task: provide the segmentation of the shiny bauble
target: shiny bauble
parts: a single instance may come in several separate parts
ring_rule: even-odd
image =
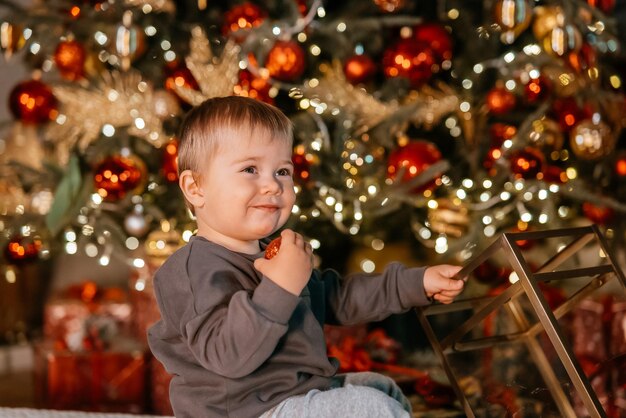
[[[615,161],[614,167],[615,169],[615,174],[621,178],[626,178],[626,152],[621,152],[617,157]]]
[[[510,165],[511,172],[513,173],[516,178],[531,179],[537,178],[538,174],[543,172],[543,170],[545,163],[545,158],[542,152],[536,148],[532,147],[525,147],[527,148],[512,151],[508,158]]]
[[[387,176],[391,179],[395,179],[400,173],[402,176],[401,181],[405,182],[409,181],[422,173],[429,167],[442,159],[442,155],[436,145],[431,142],[420,140],[413,140],[407,144],[393,150],[389,155],[387,163]],[[417,193],[427,190],[432,190],[435,186],[435,179],[412,190]]]
[[[61,76],[65,79],[72,81],[80,79],[84,77],[85,73],[86,51],[83,45],[79,42],[75,40],[66,40],[60,42],[57,46],[54,53],[53,58]]]
[[[583,42],[579,51],[570,52],[567,57],[568,64],[578,73],[584,74],[590,71],[594,71],[598,69],[597,54],[595,48],[586,42]]]
[[[189,69],[185,67],[179,67],[169,72],[164,84],[166,90],[176,94],[176,88],[182,87],[197,90],[199,89],[199,86],[193,75]]]
[[[282,240],[281,237],[277,237],[268,243],[264,253],[264,258],[269,260],[270,259],[277,255],[280,249],[281,244]]]
[[[130,21],[129,15],[125,14],[123,23],[117,26],[114,33],[114,41],[109,44],[109,52],[118,57],[117,65],[121,68],[125,70],[129,69],[131,64],[145,52],[147,47],[146,40],[146,34],[141,26]]]
[[[405,38],[399,40],[384,51],[383,56],[383,69],[384,73],[387,78],[402,77],[408,79],[412,87],[419,87],[425,83],[432,77],[436,62],[433,51],[427,43],[417,41],[411,38]]]
[[[433,52],[436,60],[440,65],[443,61],[452,59],[453,47],[453,40],[449,32],[441,24],[433,22],[425,22],[413,28],[413,33],[412,38],[418,42],[427,44]]]
[[[7,60],[16,52],[20,51],[24,46],[26,42],[24,35],[24,26],[10,22],[0,18],[0,50],[4,55]]]
[[[565,15],[563,10],[560,6],[548,5],[541,6],[534,7],[534,17],[532,25],[532,32],[537,40],[541,40],[554,28],[558,26],[563,26],[565,22]]]
[[[596,8],[602,11],[603,13],[608,14],[613,11],[614,8],[616,3],[616,0],[587,0],[587,3],[591,6]]]
[[[267,15],[265,11],[255,4],[250,2],[244,2],[246,3],[234,6],[225,13],[222,28],[222,32],[225,36],[231,34],[235,36],[235,39],[240,39],[241,34],[236,33],[239,31],[253,28],[258,26],[266,19]]]
[[[525,30],[529,27],[533,14],[533,7],[530,0],[496,0],[493,4],[493,13],[494,21],[501,29],[501,38],[502,42],[509,44],[513,43],[516,38]]]
[[[380,11],[387,13],[392,13],[397,11],[402,8],[405,4],[405,0],[373,0],[375,5],[378,7]]]
[[[582,211],[585,217],[594,223],[600,225],[606,225],[610,223],[614,220],[616,215],[615,210],[610,207],[601,205],[597,205],[593,203],[589,202],[584,202],[582,205]]]
[[[12,89],[9,95],[9,107],[15,118],[26,124],[40,124],[55,119],[58,114],[57,108],[58,103],[49,86],[38,80],[28,80],[19,83]]]
[[[377,67],[372,58],[366,55],[354,55],[347,58],[343,67],[344,74],[347,80],[352,84],[357,84],[369,81],[375,74],[377,70]]]
[[[490,137],[491,139],[490,144],[492,147],[496,147],[500,148],[506,140],[510,140],[517,134],[517,129],[514,125],[510,125],[505,123],[495,122],[489,128]]]
[[[137,237],[142,237],[148,232],[150,225],[150,221],[144,212],[143,206],[137,204],[133,209],[124,219],[124,228],[128,234]]]
[[[570,133],[570,147],[575,155],[579,158],[585,160],[596,160],[608,156],[614,151],[616,143],[616,138],[608,125],[601,121],[594,122],[592,119],[584,119],[575,125]]]
[[[238,78],[238,82],[234,87],[234,93],[239,96],[248,97],[270,104],[274,104],[274,99],[271,94],[271,89],[272,87],[268,80],[262,77],[254,75],[253,73],[247,70],[240,70]]]
[[[265,67],[269,72],[270,77],[282,81],[294,81],[300,78],[303,74],[306,68],[306,60],[304,51],[300,45],[295,41],[291,40],[286,41],[278,40],[269,51],[265,61]]]
[[[35,261],[39,258],[39,253],[43,246],[41,239],[38,237],[15,235],[9,239],[4,251],[4,256],[9,263],[19,265]]]
[[[486,105],[490,113],[497,115],[503,115],[514,109],[516,105],[516,98],[513,93],[504,87],[497,87],[492,88],[487,94],[486,99]]]
[[[566,97],[565,98],[554,100],[552,107],[552,113],[554,118],[559,124],[561,131],[568,132],[578,123],[583,119],[591,116],[588,110],[581,107],[573,97]]]
[[[542,178],[540,179],[548,183],[563,184],[567,183],[568,179],[567,175],[564,169],[558,166],[554,165],[547,165],[544,169]]]
[[[163,150],[161,166],[161,173],[166,180],[171,183],[178,182],[178,161],[177,163],[178,155],[178,140],[172,138],[165,146]]]
[[[558,123],[551,119],[543,118],[532,121],[528,134],[528,143],[534,147],[544,149],[548,151],[559,151],[562,149],[564,142],[564,136]]]
[[[543,76],[540,76],[535,78],[531,78],[524,86],[524,98],[527,103],[532,104],[543,101],[549,96],[550,92],[550,83],[547,78]]]
[[[146,176],[146,167],[142,160],[135,156],[131,156],[113,155],[105,159],[95,167],[93,176],[95,189],[106,201],[114,202],[118,201],[124,197],[129,193],[137,191],[143,186]]]
[[[543,77],[548,80],[552,91],[559,97],[567,97],[576,95],[583,87],[582,77],[569,68],[561,65],[545,65],[541,70]]]
[[[557,57],[565,57],[570,53],[579,51],[582,45],[582,36],[578,28],[572,24],[568,23],[561,26],[556,26],[545,35],[541,42],[543,49],[550,55]]]

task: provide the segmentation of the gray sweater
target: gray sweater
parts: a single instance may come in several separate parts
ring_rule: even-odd
[[[334,270],[315,271],[299,297],[292,295],[255,270],[253,261],[264,254],[251,255],[234,252],[200,237],[193,237],[190,242],[171,256],[156,273],[153,284],[162,319],[147,331],[151,351],[173,377],[170,386],[170,398],[176,417],[255,417],[289,397],[306,393],[312,389],[326,390],[332,384],[338,365],[336,359],[327,357],[323,328],[324,323],[349,325],[382,319],[391,314],[405,311],[415,306],[428,304],[423,288],[423,268],[407,268],[397,263],[390,264],[382,274],[354,274],[342,279]]]

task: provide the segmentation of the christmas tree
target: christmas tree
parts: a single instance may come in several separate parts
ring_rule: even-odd
[[[0,44],[7,66],[19,59],[31,70],[21,82],[6,87],[13,120],[3,121],[0,161],[0,252],[5,280],[14,283],[22,266],[65,256],[91,258],[106,267],[114,257],[135,268],[145,265],[145,250],[167,256],[194,233],[194,225],[179,194],[176,169],[177,129],[188,108],[210,97],[237,94],[276,104],[292,119],[295,127],[294,159],[298,198],[289,226],[303,233],[313,244],[323,266],[342,266],[347,256],[345,249],[360,246],[381,250],[389,241],[413,248],[426,258],[464,263],[504,231],[548,229],[594,222],[601,225],[623,258],[626,199],[626,153],[621,135],[626,107],[622,84],[624,59],[618,28],[620,6],[611,1],[532,1],[528,0],[438,1],[383,0],[335,2],[288,0],[246,2],[189,0],[51,0],[26,7],[11,1],[0,2],[5,11],[0,27]],[[360,263],[364,271],[376,268],[372,263]]]

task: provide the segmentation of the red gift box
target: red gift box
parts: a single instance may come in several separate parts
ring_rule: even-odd
[[[46,302],[44,310],[44,339],[54,341],[56,348],[74,351],[100,349],[106,348],[112,338],[120,334],[128,334],[130,330],[132,313],[127,293],[118,288],[100,289],[93,283],[87,282],[80,285],[72,286],[62,293],[54,296]]]
[[[146,353],[137,342],[133,342],[127,347],[109,351],[75,352],[54,349],[48,344],[42,344],[35,347],[35,388],[36,398],[41,407],[55,409],[112,412],[139,413],[145,412],[146,398]]]

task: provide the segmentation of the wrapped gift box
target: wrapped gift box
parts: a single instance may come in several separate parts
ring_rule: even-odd
[[[142,345],[132,341],[127,341],[118,347],[107,351],[75,352],[54,349],[50,343],[39,344],[35,348],[35,391],[38,404],[43,408],[108,412],[140,413],[145,411],[146,404],[147,384],[146,353]]]
[[[44,338],[54,342],[58,348],[76,351],[95,349],[104,349],[110,340],[119,334],[130,334],[132,309],[126,292],[118,288],[100,289],[93,283],[87,282],[80,285],[74,286],[59,294],[53,296],[46,302],[44,312]]]

